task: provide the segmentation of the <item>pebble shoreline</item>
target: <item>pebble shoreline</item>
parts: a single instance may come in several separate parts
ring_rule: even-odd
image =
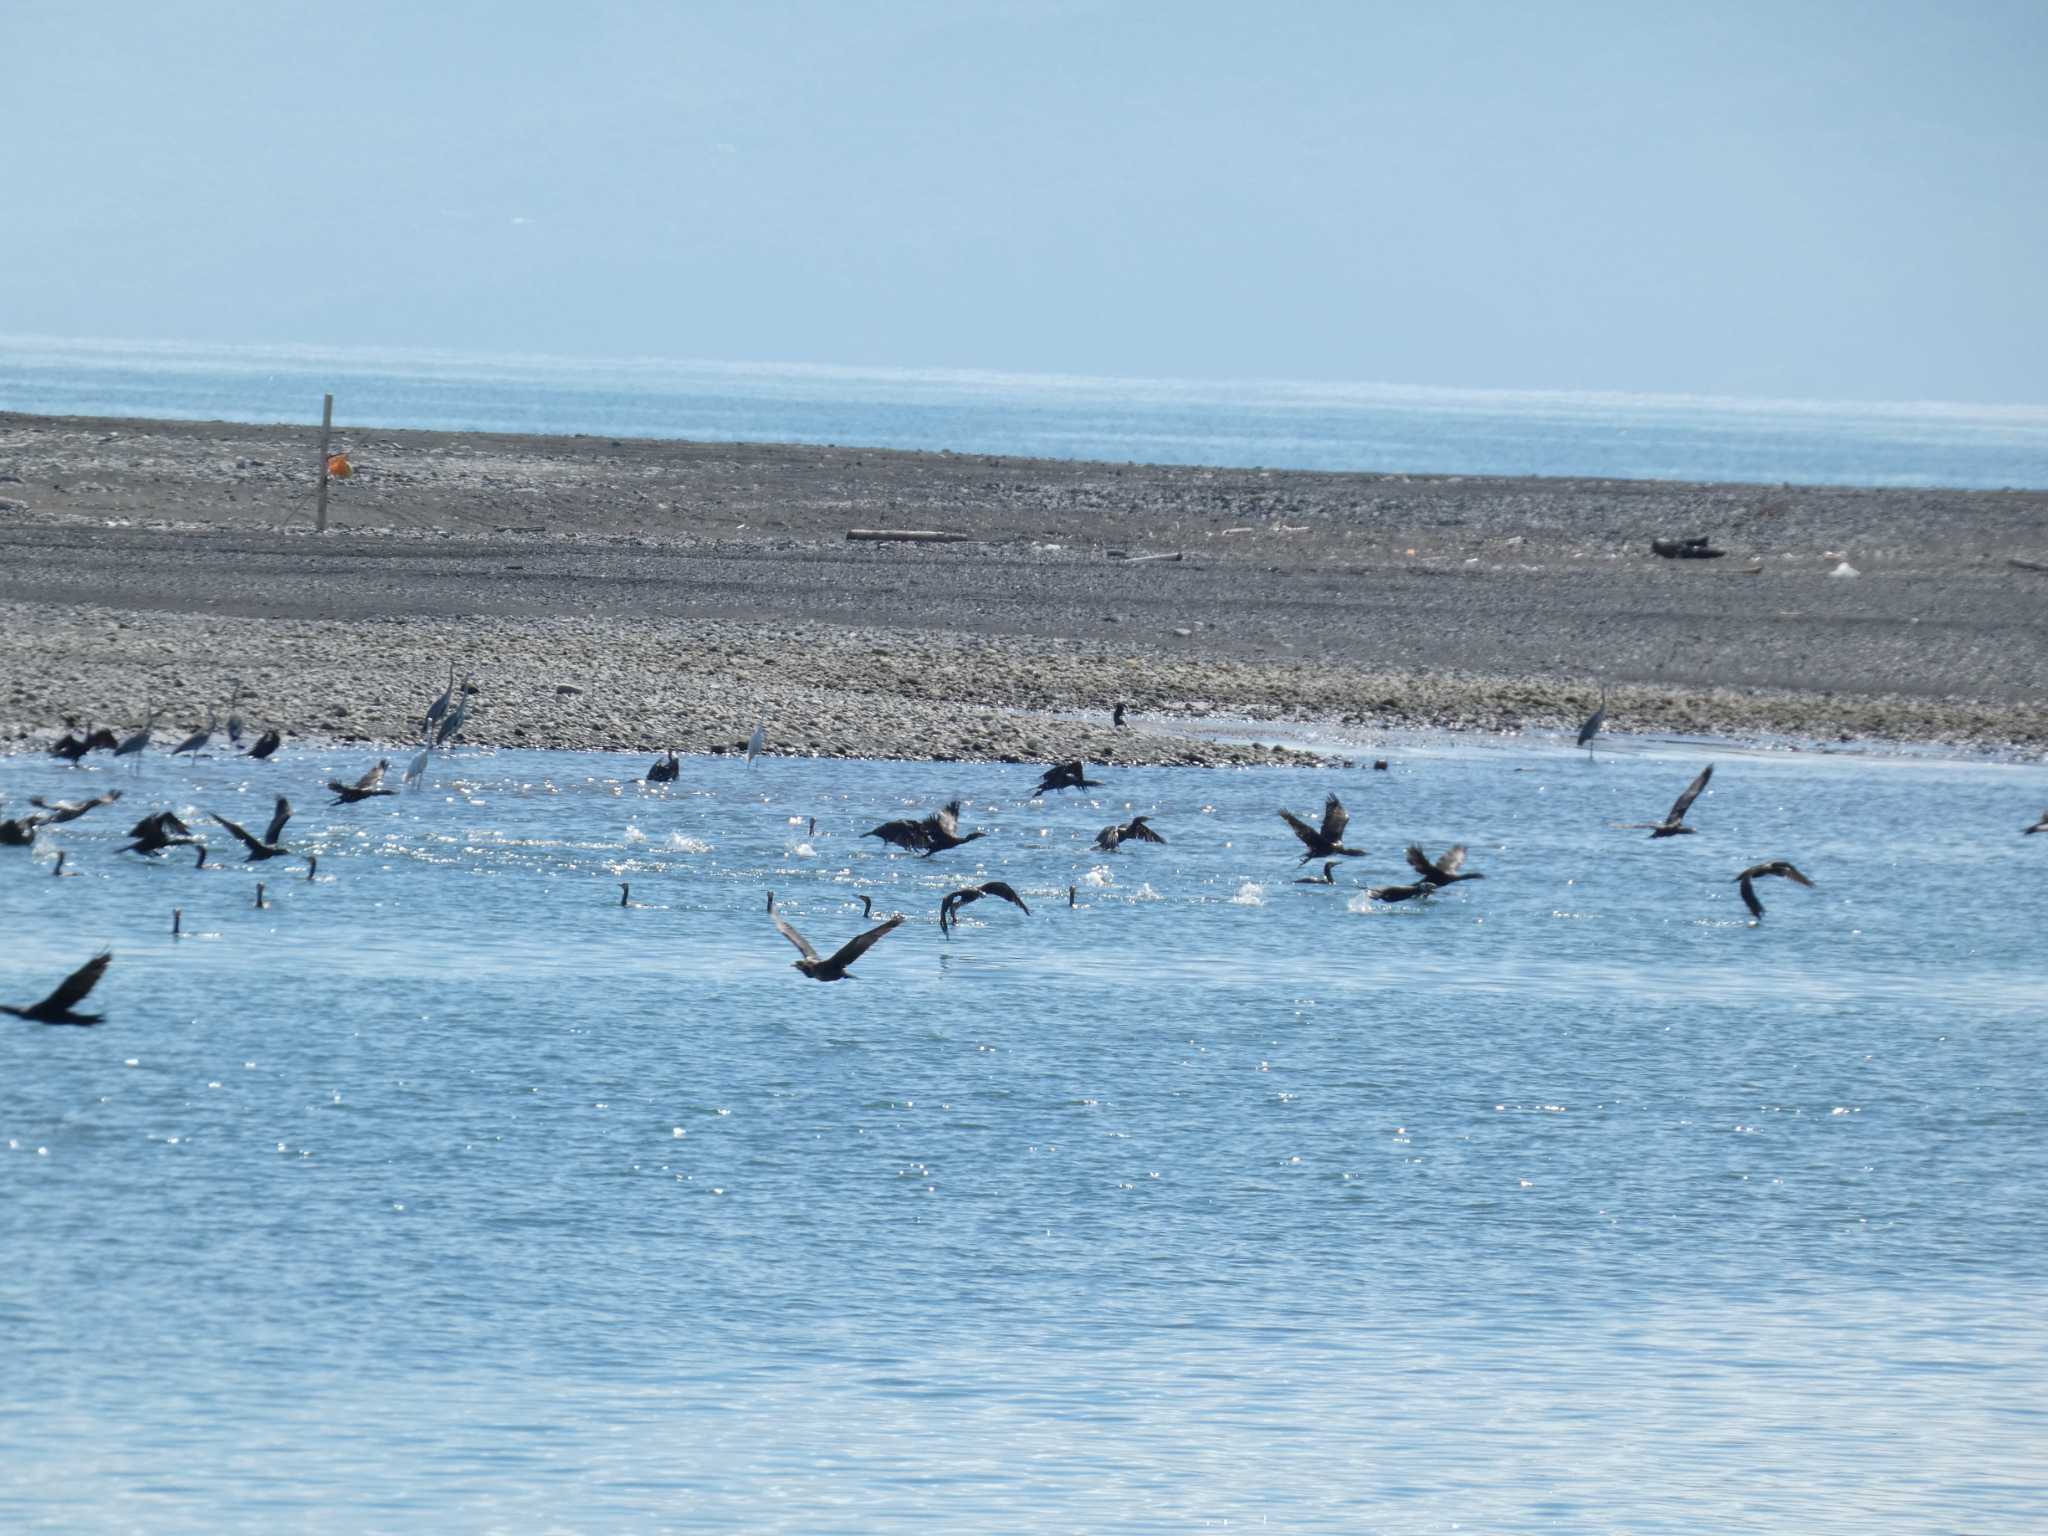
[[[46,746],[68,717],[132,729],[156,708],[160,743],[199,727],[239,679],[245,718],[300,739],[404,747],[453,662],[479,683],[464,739],[479,746],[731,752],[764,720],[771,752],[839,757],[1223,765],[1313,760],[1301,751],[1214,740],[1193,731],[1205,719],[1335,724],[1356,741],[1382,728],[1554,732],[1573,730],[1610,682],[1609,730],[1803,740],[1939,743],[2036,755],[2048,744],[2048,583],[2003,557],[2044,543],[2048,496],[1351,476],[1065,464],[861,451],[400,432],[357,442],[362,471],[334,493],[335,533],[309,533],[295,428],[0,417],[0,751]],[[1698,524],[1732,549],[1723,563],[1651,558],[1644,533]],[[971,542],[942,546],[848,544],[846,529],[871,526],[960,528]],[[1859,581],[1828,579],[1846,530],[1859,530]],[[1143,550],[1182,556],[1141,566],[1115,557]],[[1121,700],[1132,728],[1108,724]]]

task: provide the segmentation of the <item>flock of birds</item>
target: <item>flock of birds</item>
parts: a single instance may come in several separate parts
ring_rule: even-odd
[[[1316,824],[1283,807],[1277,813],[1304,848],[1296,867],[1321,862],[1321,874],[1297,877],[1296,884],[1334,886],[1339,862],[1367,854],[1344,843],[1350,815],[1336,794],[1330,793]],[[822,983],[848,979],[854,962],[907,919],[900,912],[859,933],[825,957],[778,911],[773,892],[767,894],[767,916],[800,954],[794,968]],[[956,800],[922,817],[886,820],[863,834],[927,859],[989,835],[959,827],[964,802]],[[1419,844],[1404,850],[1413,881],[1366,887],[1368,899],[1392,904],[1426,899],[1449,885],[1486,878],[1483,872],[1465,869],[1467,848],[1458,844],[1433,860]],[[24,1007],[0,1004],[0,1013],[47,1025],[91,1025],[104,1016],[76,1011],[111,964],[111,951],[94,955],[38,1002]],[[460,736],[476,686],[467,676],[458,688],[452,663],[447,686],[425,711],[420,752],[404,774],[409,783],[423,776],[433,750]],[[42,827],[65,824],[122,798],[123,790],[113,789],[76,802],[30,797],[31,814],[0,820],[0,847],[29,847]],[[121,852],[154,857],[179,846],[196,849],[197,866],[204,869],[210,850],[182,818],[167,809],[142,818],[131,827]],[[281,793],[261,835],[216,812],[211,818],[240,843],[249,864],[295,855],[283,839],[294,808]],[[50,753],[75,764],[95,750],[138,759],[150,743],[156,711],[140,731],[123,740],[107,730],[68,731]],[[1689,782],[1663,817],[1655,822],[1611,824],[1621,830],[1649,830],[1652,841],[1695,833],[1685,818],[1714,775],[1711,763]],[[949,939],[961,908],[987,897],[1005,901],[1029,916],[1030,908],[1015,888],[999,879],[950,890],[940,901],[939,928]],[[1766,913],[1755,882],[1776,877],[1810,889],[1816,883],[1788,860],[1775,859],[1748,866],[1733,877],[1754,923]],[[391,761],[382,759],[354,781],[329,780],[336,807],[398,793],[383,782]],[[1166,844],[1144,814],[1099,830],[1092,847],[1114,855],[1127,844]],[[1033,796],[1102,786],[1078,759],[1047,767]],[[209,708],[208,725],[173,747],[173,755],[196,754],[211,744],[218,716]],[[681,759],[670,749],[645,774],[648,783],[671,784],[680,776]],[[1606,718],[1605,686],[1599,706],[1579,729],[1578,744],[1589,749]],[[282,742],[278,731],[266,730],[245,752],[253,760],[269,759]],[[228,704],[227,739],[236,745],[244,734],[238,685]],[[765,722],[744,746],[749,766],[765,747]],[[2048,810],[2022,833],[2048,832]],[[315,878],[318,856],[306,852],[307,879]],[[60,851],[53,874],[67,875],[65,854]],[[864,918],[872,920],[872,898],[861,896]],[[630,906],[630,886],[621,884],[621,906]],[[1122,726],[1125,706],[1117,704],[1112,723]],[[256,905],[265,905],[264,885],[257,884]],[[1068,904],[1076,904],[1076,887],[1068,887]],[[173,934],[183,913],[173,910]]]

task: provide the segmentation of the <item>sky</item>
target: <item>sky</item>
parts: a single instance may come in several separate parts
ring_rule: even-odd
[[[1345,380],[1477,388],[1588,389],[1838,399],[2048,403],[2048,6],[2032,1],[1765,4],[1117,3],[1100,0],[688,4],[104,3],[0,5],[0,56],[9,57],[0,334],[959,368],[1117,376]]]

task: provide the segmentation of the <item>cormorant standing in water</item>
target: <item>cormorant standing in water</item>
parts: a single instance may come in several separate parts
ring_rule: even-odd
[[[75,1004],[83,1000],[96,986],[111,962],[111,951],[103,951],[73,972],[47,997],[26,1008],[0,1004],[0,1011],[28,1021],[52,1025],[94,1025],[104,1018],[104,1014],[80,1014],[72,1011]]]
[[[673,749],[668,749],[664,757],[651,766],[645,776],[645,783],[672,783],[679,777],[680,769],[679,759]]]
[[[266,759],[276,752],[281,744],[281,734],[273,728],[264,731],[246,754],[253,759]]]

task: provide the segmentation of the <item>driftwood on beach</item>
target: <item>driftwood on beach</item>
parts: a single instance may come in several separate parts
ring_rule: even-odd
[[[851,529],[845,534],[848,541],[939,543],[974,542],[974,536],[966,533],[926,530]]]

